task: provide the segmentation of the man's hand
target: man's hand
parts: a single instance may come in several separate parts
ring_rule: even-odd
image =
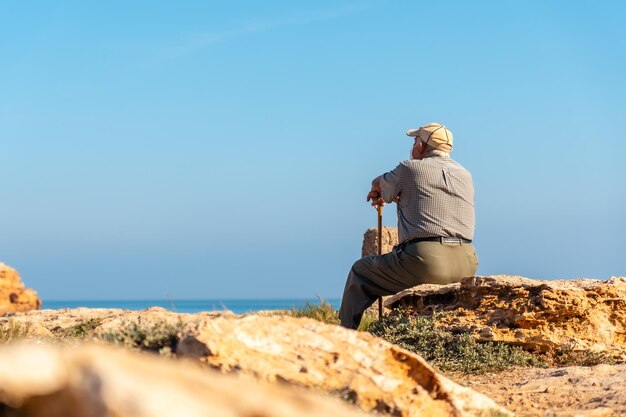
[[[372,190],[368,193],[367,197],[367,201],[368,201],[372,200],[371,205],[378,209],[378,206],[384,206],[385,204],[384,200],[381,197],[380,192],[373,190]]]
[[[381,176],[377,176],[372,182],[371,190],[368,194],[367,201],[372,201],[371,205],[377,209],[379,206],[383,207],[385,203],[381,196],[382,191],[380,185],[380,180]]]
[[[368,193],[366,201],[372,201],[371,205],[375,207],[375,208],[382,207],[386,204],[381,197],[382,190],[381,189],[380,182],[381,176],[377,176],[372,182],[372,187],[370,192]],[[397,196],[393,198],[393,202],[398,203],[401,197]]]

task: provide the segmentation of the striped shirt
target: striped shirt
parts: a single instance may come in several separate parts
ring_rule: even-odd
[[[472,240],[475,226],[474,197],[474,189],[471,174],[462,166],[448,157],[432,156],[421,159],[403,161],[393,170],[382,175],[380,182],[383,200],[388,203],[399,197],[397,208],[399,243],[413,238],[436,237],[457,237]]]

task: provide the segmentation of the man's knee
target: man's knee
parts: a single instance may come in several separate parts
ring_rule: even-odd
[[[345,290],[345,294],[352,293],[359,290],[358,289],[360,286],[360,281],[359,277],[357,273],[355,273],[354,266],[354,264],[350,271],[346,280]]]
[[[371,271],[373,267],[371,257],[365,257],[358,260],[353,264],[349,275],[352,276],[360,276],[358,277],[366,276]]]
[[[371,273],[371,261],[366,257],[355,262],[350,271],[347,278],[343,296],[344,301],[347,297],[352,300],[365,300],[373,297],[372,293],[371,282],[369,276]]]

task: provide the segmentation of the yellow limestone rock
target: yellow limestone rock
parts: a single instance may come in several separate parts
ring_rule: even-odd
[[[179,356],[195,358],[225,372],[234,372],[270,382],[284,382],[342,396],[367,411],[374,411],[395,416],[506,416],[510,414],[485,396],[458,385],[439,374],[418,356],[364,332],[358,332],[308,319],[299,319],[288,317],[270,317],[248,316],[240,318],[218,318],[206,321],[179,342],[177,352]]]
[[[16,312],[27,311],[41,308],[41,301],[34,290],[25,288],[21,281],[18,273],[12,268],[0,262],[0,315],[9,312]]]
[[[614,277],[606,281],[586,279],[570,280],[534,280],[516,276],[499,275],[467,278],[461,282],[444,286],[422,285],[405,290],[386,300],[385,304],[388,308],[407,307],[419,314],[431,315],[433,311],[449,311],[453,314],[446,315],[439,321],[440,325],[449,329],[470,331],[478,340],[507,342],[530,349],[544,352],[556,349],[588,350],[607,353],[626,360],[626,277]]]
[[[151,307],[142,311],[100,308],[87,308],[82,307],[78,308],[54,310],[50,309],[36,310],[18,313],[4,317],[0,317],[0,330],[5,329],[11,325],[23,328],[43,328],[53,332],[59,332],[78,326],[88,324],[93,331],[93,335],[119,331],[132,325],[137,325],[147,328],[157,325],[181,326],[187,328],[194,328],[200,323],[211,318],[223,316],[236,317],[232,312],[211,311],[191,314],[187,313],[174,313],[161,307]]]
[[[169,360],[152,355],[127,352],[110,347],[85,345],[62,349],[57,346],[18,344],[0,348],[0,415],[26,417],[272,417],[316,417],[320,416],[353,417],[365,417],[367,414],[340,401],[289,387],[265,384],[201,368],[196,364]]]
[[[361,253],[362,257],[378,255],[378,233],[376,228],[372,228],[367,230],[364,234]],[[382,254],[390,253],[394,246],[398,244],[398,235],[397,228],[384,226],[382,232]],[[376,316],[378,315],[378,302],[376,302],[371,306],[369,307],[366,313]],[[389,297],[385,296],[384,295],[383,302]]]
[[[377,228],[371,228],[364,233],[364,237],[362,245],[362,257],[374,255],[378,255],[377,232]],[[396,227],[390,227],[384,226],[382,232],[382,254],[389,253],[394,246],[398,244],[398,233]]]
[[[0,318],[0,330],[9,325],[40,327],[56,334],[85,323],[94,324],[88,333],[119,332],[131,325],[149,326],[159,323],[177,324],[179,341],[175,349],[176,356],[196,360],[227,373],[237,373],[243,377],[270,382],[284,382],[319,392],[341,397],[368,411],[374,410],[391,416],[507,416],[511,414],[486,397],[454,383],[436,372],[420,357],[364,332],[358,332],[308,319],[283,316],[237,316],[227,313],[176,314],[160,308],[153,308],[142,311],[128,311],[112,309],[77,309],[33,311]]]

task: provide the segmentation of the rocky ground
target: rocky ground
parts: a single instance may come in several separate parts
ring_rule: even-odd
[[[546,352],[568,349],[578,351],[602,352],[621,360],[626,360],[626,277],[613,277],[607,281],[587,279],[569,280],[535,280],[517,276],[500,275],[469,277],[458,283],[443,286],[421,285],[403,291],[387,299],[384,304],[391,309],[406,308],[419,315],[431,315],[436,312],[446,313],[438,320],[440,326],[450,330],[468,332],[481,342],[501,342],[521,346],[531,351]]]
[[[429,366],[421,357],[365,332],[358,332],[306,318],[255,315],[237,316],[230,314],[175,314],[159,307],[138,312],[106,309],[42,310],[0,316],[0,335],[6,339],[37,341],[44,350],[34,350],[32,357],[22,356],[22,361],[15,360],[16,354],[26,347],[0,350],[0,381],[12,381],[12,385],[0,388],[0,402],[17,415],[30,416],[29,407],[39,410],[38,400],[44,395],[50,402],[72,410],[76,416],[74,403],[63,399],[80,397],[81,407],[91,409],[109,401],[125,404],[108,390],[115,390],[115,380],[132,377],[111,375],[102,363],[117,363],[119,354],[107,349],[94,350],[83,345],[89,341],[105,346],[107,342],[139,350],[150,351],[205,366],[213,378],[233,373],[256,389],[258,384],[278,384],[306,389],[316,398],[323,393],[326,397],[339,398],[363,411],[398,417],[425,416],[457,417],[510,416],[509,412],[485,396],[455,383]],[[145,385],[160,380],[150,372],[143,374],[150,366],[137,356],[129,356],[123,369],[130,369],[132,376]],[[134,392],[132,396],[142,397],[147,401],[161,401],[160,397]],[[85,414],[97,416],[145,416],[157,414]],[[255,416],[277,416],[271,410],[266,413],[249,414]],[[170,366],[167,378],[179,378]],[[55,370],[52,376],[36,370]],[[132,408],[120,406],[126,413]],[[90,380],[96,384],[89,388]]]
[[[572,367],[539,369],[535,368],[514,370],[495,374],[457,376],[456,381],[488,396],[520,417],[574,417],[626,416],[626,389],[624,385],[626,378],[626,365],[599,365],[591,367]]]
[[[477,341],[520,346],[550,359],[601,365],[519,369],[479,375],[442,374],[418,355],[366,332],[356,332],[310,319],[272,313],[240,316],[225,312],[216,313],[176,314],[157,307],[142,311],[94,309],[38,310],[41,304],[34,291],[25,288],[15,271],[0,263],[0,416],[92,417],[195,416],[254,417],[327,415],[348,416],[366,415],[468,417],[481,416],[564,417],[626,416],[626,278],[614,277],[609,280],[541,281],[511,276],[469,277],[460,283],[443,286],[419,286],[385,299],[386,310],[400,312],[404,321],[409,313],[433,318],[440,330],[465,334],[475,345]],[[384,230],[384,252],[389,250],[395,238],[392,230]],[[370,230],[365,236],[364,255],[374,250]],[[431,342],[422,355],[433,351]]]
[[[626,278],[614,277],[606,281],[585,279],[566,281],[542,281],[513,276],[470,277],[459,283],[445,286],[424,285],[412,288],[388,298],[385,303],[388,308],[405,308],[417,314],[431,316],[437,312],[442,313],[438,321],[440,328],[455,332],[470,332],[478,341],[506,343],[540,353],[555,354],[561,358],[578,358],[573,362],[612,362],[623,363],[626,359]],[[626,365],[603,365],[577,367],[519,369],[495,374],[457,377],[461,383],[487,395],[501,405],[521,416],[626,416]]]
[[[43,341],[52,348],[42,352],[44,363],[37,365],[36,360],[25,358],[26,367],[21,369],[14,351],[0,350],[0,376],[6,396],[8,374],[18,386],[12,395],[37,398],[38,392],[29,391],[34,382],[78,392],[84,388],[69,381],[39,381],[38,370],[58,367],[58,360],[66,367],[83,369],[104,363],[124,361],[124,368],[143,381],[157,376],[141,375],[142,363],[133,364],[135,358],[119,359],[117,353],[90,348],[84,352],[80,346],[98,335],[118,335],[117,344],[137,343],[150,350],[146,329],[153,329],[153,339],[163,344],[165,332],[175,331],[180,341],[170,346],[176,355],[219,371],[218,374],[236,374],[253,385],[244,389],[262,397],[268,388],[257,387],[256,382],[275,384],[279,382],[339,398],[376,414],[400,416],[422,415],[463,416],[491,415],[484,409],[504,417],[506,408],[521,417],[610,416],[626,415],[626,391],[622,388],[626,377],[626,365],[600,365],[591,367],[529,368],[482,375],[448,375],[449,379],[434,371],[416,356],[363,332],[354,332],[310,320],[286,317],[256,316],[241,317],[226,313],[175,314],[156,307],[142,312],[105,309],[44,310],[0,316],[0,333],[29,327],[19,335],[21,339]],[[273,396],[290,398],[287,402],[304,401],[314,407],[301,415],[314,415],[318,406],[323,410],[333,405],[316,394],[311,399],[307,394],[278,391]],[[104,365],[88,371],[107,384],[117,384],[117,380],[132,377],[124,374],[115,375],[111,368]],[[171,367],[165,367],[172,386],[179,378]],[[212,371],[204,385],[222,384]],[[113,401],[115,406],[125,410],[124,402],[99,397],[98,401]],[[223,383],[241,388],[247,383],[228,380]],[[339,407],[335,415],[351,415],[352,411]],[[150,401],[149,393],[139,392],[132,394]],[[182,371],[182,384],[188,384],[186,371]],[[494,407],[485,397],[492,399],[504,409]],[[487,397],[474,396],[473,391],[481,393]],[[10,415],[0,407],[0,415]],[[34,369],[34,375],[28,375],[27,369]],[[460,385],[471,389],[464,392]],[[62,399],[50,397],[56,403]]]

